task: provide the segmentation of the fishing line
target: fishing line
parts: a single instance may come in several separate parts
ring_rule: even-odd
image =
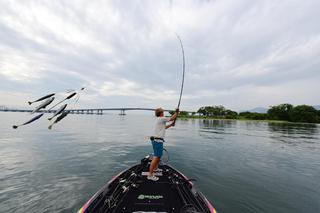
[[[74,102],[74,106],[76,104],[79,99],[79,93],[85,89],[85,87],[83,87],[78,91],[70,89],[67,90],[66,93],[72,93],[65,98],[60,101],[50,108],[49,110],[53,109],[53,108],[67,100],[69,100],[73,98],[75,95],[76,97],[75,99],[77,100]]]
[[[168,153],[167,149],[163,148],[163,151],[166,153],[162,156],[161,161],[166,164],[168,163],[170,159],[169,156],[169,151]]]
[[[82,91],[88,87],[82,87],[79,91],[77,91],[76,90],[77,94],[74,100],[75,100],[74,103],[74,105],[79,101],[81,93],[84,92]]]

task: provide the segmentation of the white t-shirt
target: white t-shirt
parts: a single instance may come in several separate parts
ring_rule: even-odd
[[[165,134],[166,122],[169,122],[170,118],[164,117],[157,117],[155,122],[154,137],[155,137],[163,138],[164,140]]]

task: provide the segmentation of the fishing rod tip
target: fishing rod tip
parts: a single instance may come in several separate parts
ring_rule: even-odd
[[[19,127],[15,125],[12,126],[13,129],[17,129]]]

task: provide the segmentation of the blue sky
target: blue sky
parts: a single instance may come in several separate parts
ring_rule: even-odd
[[[49,93],[87,86],[87,92],[81,96],[78,107],[153,107],[176,108],[180,90],[182,58],[180,46],[174,32],[179,34],[184,44],[186,57],[186,69],[185,90],[181,105],[183,110],[195,110],[204,105],[223,105],[234,110],[248,109],[260,106],[265,107],[282,103],[318,105],[320,86],[320,24],[320,0],[285,0],[281,1],[269,0],[256,1],[252,0],[180,1],[69,1],[11,1],[1,0],[0,8],[0,105],[25,107],[27,101]]]

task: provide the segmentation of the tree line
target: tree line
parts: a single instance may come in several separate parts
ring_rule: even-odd
[[[307,105],[302,105],[294,106],[290,104],[286,103],[275,106],[271,106],[266,113],[250,112],[249,111],[243,112],[238,113],[229,109],[227,109],[223,106],[206,106],[199,108],[197,112],[193,112],[191,115],[187,112],[181,111],[180,114],[181,117],[199,117],[214,118],[237,119],[264,120],[275,120],[295,122],[318,123],[320,123],[320,111],[311,106]]]

